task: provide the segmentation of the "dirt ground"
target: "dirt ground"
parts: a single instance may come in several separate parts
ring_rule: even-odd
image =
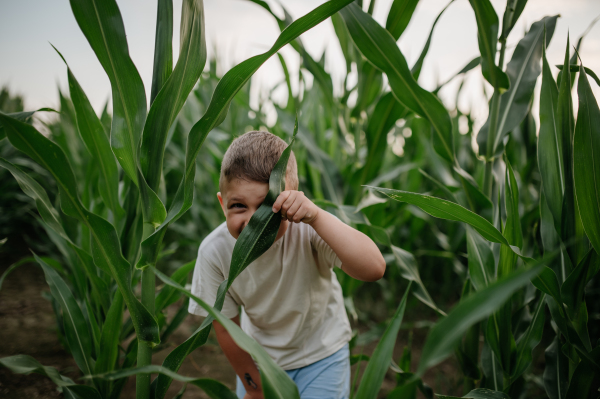
[[[30,355],[44,365],[55,367],[60,373],[69,377],[76,381],[81,375],[73,359],[58,340],[56,332],[56,320],[50,302],[42,296],[43,292],[50,293],[40,268],[33,264],[22,265],[5,280],[0,293],[0,357],[22,354]],[[207,344],[192,353],[184,362],[178,373],[188,376],[199,376],[217,379],[233,389],[235,384],[234,372],[219,347],[215,337],[211,335]],[[4,368],[0,368],[0,398],[11,399],[34,398],[63,398],[49,378],[36,374],[28,375],[17,375]],[[462,396],[461,382],[455,361],[450,359],[431,370],[423,379],[438,393],[450,394]],[[184,341],[199,326],[199,319],[188,318],[169,339],[169,346],[153,356],[153,364],[160,364],[173,347]],[[413,329],[412,368],[416,368],[420,352],[425,340],[427,329]],[[395,385],[394,372],[388,371],[380,395],[382,399]],[[393,359],[398,359],[406,342],[409,332],[404,329],[400,332]],[[188,386],[183,399],[207,398],[206,394],[194,386]],[[135,379],[130,377],[121,398],[135,398]],[[375,343],[356,348],[354,354],[363,353],[370,355],[375,347]],[[171,398],[182,388],[182,383],[174,381],[166,398]],[[0,275],[15,260],[4,257],[0,262]],[[357,366],[353,366],[353,380],[356,373]],[[170,311],[175,311],[175,304]]]

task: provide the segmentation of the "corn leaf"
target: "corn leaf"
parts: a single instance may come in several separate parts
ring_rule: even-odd
[[[521,224],[521,219],[519,215],[519,195],[518,186],[511,166],[506,156],[505,157],[506,170],[505,175],[505,188],[504,193],[505,199],[506,219],[506,223],[503,230],[503,235],[510,244],[520,249],[523,245],[523,238]],[[500,257],[498,267],[498,276],[502,276],[508,274],[514,269],[517,259],[515,253],[507,246],[503,246],[500,250]]]
[[[0,121],[5,126],[8,138],[13,146],[22,151],[50,172],[53,176],[59,188],[62,210],[66,214],[79,220],[91,232],[93,263],[104,270],[108,270],[118,284],[132,318],[139,339],[159,344],[158,327],[155,319],[131,292],[131,282],[130,265],[122,256],[118,237],[114,226],[109,222],[84,208],[80,200],[74,175],[68,161],[61,148],[56,144],[38,132],[34,127],[0,114]]]
[[[100,374],[114,369],[119,355],[120,333],[121,333],[124,309],[123,306],[123,297],[118,289],[114,295],[111,306],[107,314],[102,328],[102,332],[100,338],[100,351],[98,355],[94,370],[94,374]],[[98,387],[103,397],[108,397],[110,392],[110,385],[103,381],[98,381]]]
[[[173,66],[173,53],[172,49],[173,29],[173,4],[172,0],[158,0],[154,55],[153,74],[151,90],[150,104],[152,104],[160,91],[172,72]]]
[[[498,119],[497,131],[492,146],[492,158],[498,157],[503,151],[504,145],[504,138],[523,121],[529,110],[532,97],[537,79],[541,72],[540,63],[544,33],[544,25],[546,29],[546,46],[548,45],[554,32],[557,16],[544,18],[534,23],[527,34],[519,42],[506,69],[510,82],[510,89],[503,94],[500,100],[500,113]],[[480,155],[484,155],[489,135],[490,117],[477,134],[477,141],[480,151]]]
[[[482,320],[498,309],[505,301],[509,299],[513,292],[525,285],[541,271],[541,265],[530,267],[520,268],[511,274],[491,284],[484,289],[474,293],[462,301],[443,319],[433,327],[425,343],[416,375],[421,377],[426,370],[440,362],[453,353],[454,349],[466,331],[474,324]]]
[[[92,350],[92,339],[81,309],[77,303],[70,289],[56,271],[34,253],[34,257],[43,270],[45,275],[46,280],[51,290],[52,295],[61,307],[66,338],[71,352],[80,370],[85,374],[90,374],[93,369],[91,354]]]
[[[194,385],[202,389],[210,398],[217,399],[237,399],[237,396],[223,384],[217,380],[206,378],[196,378],[183,376],[161,366],[153,365],[143,366],[143,367],[120,370],[91,376],[91,377],[113,381],[129,377],[134,375],[143,374],[158,373],[162,375],[167,375],[171,378],[185,383]]]
[[[158,313],[171,304],[175,302],[179,299],[180,295],[178,292],[171,287],[166,284],[159,292],[156,297],[155,304],[155,312]],[[195,260],[187,263],[177,269],[170,277],[179,284],[184,285],[186,284],[189,273],[194,270]]]
[[[475,14],[478,30],[478,40],[481,57],[481,61],[482,73],[484,77],[491,85],[502,93],[508,89],[510,85],[508,76],[495,63],[499,29],[499,19],[492,5],[489,0],[469,0]]]
[[[595,365],[583,357],[577,366],[571,378],[567,392],[566,399],[592,398],[596,396],[600,387],[600,372],[597,367],[593,367]],[[600,357],[600,347],[593,350],[591,355],[596,358]]]
[[[41,108],[35,111],[29,111],[12,113],[8,113],[7,115],[17,120],[25,122],[28,119],[34,114],[37,112],[43,111],[59,113],[56,111],[50,108]],[[0,140],[4,139],[6,136],[6,134],[3,127],[1,123],[0,124]]]
[[[558,336],[557,336],[545,351],[545,366],[543,375],[544,387],[550,399],[565,399],[567,390],[569,385],[569,369],[568,360],[561,350],[562,344]]]
[[[508,395],[503,392],[499,391],[495,391],[487,389],[482,388],[478,388],[471,391],[461,398],[480,399],[511,399]],[[459,397],[442,395],[435,395],[440,399],[460,399]]]
[[[600,110],[591,90],[586,74],[580,71],[578,86],[579,105],[577,121],[574,136],[574,151],[577,155],[574,159],[574,177],[576,201],[586,234],[596,252],[600,254],[600,188],[597,184],[600,180]]]
[[[293,22],[284,30],[271,48],[266,52],[250,58],[239,64],[226,73],[217,86],[207,110],[203,117],[193,126],[188,137],[184,175],[172,203],[166,218],[153,234],[146,238],[142,244],[142,256],[136,267],[142,267],[149,263],[151,259],[156,259],[156,253],[169,224],[183,215],[192,206],[196,158],[205,139],[212,129],[222,123],[227,114],[230,103],[235,95],[258,69],[261,65],[285,45],[296,39],[299,35],[315,26],[348,4],[352,0],[332,0],[318,7],[306,15]]]
[[[587,75],[593,79],[596,83],[596,84],[600,86],[600,78],[596,75],[597,74],[587,67],[583,67]],[[575,64],[571,64],[568,69],[571,73],[574,72],[576,73],[579,72],[579,66]],[[564,65],[556,65],[556,66],[560,71],[564,71]]]
[[[591,278],[597,273],[598,269],[599,258],[596,252],[592,248],[580,263],[573,270],[561,286],[561,295],[564,302],[568,309],[580,309],[585,296],[585,287]]]
[[[512,370],[511,379],[514,381],[524,372],[531,363],[533,358],[532,353],[533,349],[538,345],[541,340],[544,327],[545,317],[545,294],[542,294],[532,315],[532,319],[529,325],[525,331],[517,340],[516,357],[514,369]]]
[[[548,266],[544,266],[539,274],[532,280],[532,284],[541,291],[553,297],[556,303],[563,303],[560,286],[555,273]]]
[[[257,363],[261,373],[261,378],[265,399],[278,398],[285,399],[300,398],[298,389],[293,381],[273,360],[261,346],[248,335],[242,331],[240,327],[228,318],[224,316],[216,309],[210,306],[203,301],[186,290],[167,276],[157,270],[152,268],[161,281],[176,289],[192,299],[208,312],[210,316],[224,327],[239,347],[251,355]],[[249,227],[247,226],[244,231]]]
[[[412,75],[405,59],[392,36],[383,28],[368,14],[362,11],[358,5],[352,4],[340,11],[340,14],[344,20],[354,42],[360,51],[370,62],[387,75],[392,92],[399,102],[419,115],[427,119],[432,125],[438,141],[441,145],[436,147],[436,151],[445,159],[454,162],[454,150],[452,136],[452,129],[450,117],[442,103],[434,95],[420,87]]]
[[[27,355],[17,355],[13,356],[0,358],[0,364],[15,373],[28,375],[34,373],[43,375],[51,379],[53,383],[72,394],[74,398],[91,399],[102,399],[99,393],[95,388],[88,386],[75,384],[71,379],[58,373],[56,369],[48,366],[44,366],[32,357]]]
[[[501,42],[506,40],[511,31],[514,27],[526,4],[528,0],[508,0],[503,18],[501,34],[499,39]]]
[[[394,0],[389,11],[386,22],[386,27],[396,42],[398,40],[408,25],[411,19],[419,0]]]
[[[468,261],[469,274],[473,285],[477,291],[483,289],[495,280],[495,260],[489,243],[483,239],[480,235],[475,233],[471,227],[468,224],[466,229]]]
[[[143,130],[140,158],[141,169],[151,189],[157,191],[162,172],[165,147],[168,131],[200,76],[206,61],[206,48],[204,30],[204,13],[202,0],[185,0],[182,5],[180,49],[179,58],[173,71],[158,94],[151,107]]]
[[[412,281],[408,286],[394,315],[387,327],[381,339],[377,345],[368,363],[363,375],[359,386],[354,398],[359,399],[368,399],[376,397],[380,389],[387,371],[389,368],[398,334],[401,326],[406,306],[407,297],[412,285]]]
[[[540,129],[538,137],[538,162],[546,200],[553,217],[557,232],[561,231],[563,196],[565,189],[565,167],[563,163],[563,130],[559,128],[557,111],[558,101],[558,90],[546,58],[546,48],[542,46],[543,53],[542,58],[543,63],[542,78],[542,84],[540,96]]]

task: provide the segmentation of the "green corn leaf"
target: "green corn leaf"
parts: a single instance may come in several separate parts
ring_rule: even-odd
[[[363,12],[358,5],[352,4],[340,11],[340,12],[355,44],[368,61],[384,72],[387,76],[394,96],[405,106],[429,121],[433,127],[436,139],[441,145],[436,147],[436,151],[446,160],[453,162],[454,158],[451,119],[443,104],[432,94],[419,86],[412,75],[405,59],[392,36],[383,28],[368,14]]]
[[[416,284],[416,286],[413,291],[413,295],[419,299],[423,303],[435,311],[442,316],[446,316],[446,313],[439,309],[425,287],[421,279],[415,258],[411,253],[395,246],[391,245],[391,248],[401,273],[402,277]]]
[[[392,359],[393,351],[402,322],[406,305],[407,297],[412,285],[412,281],[408,286],[396,311],[371,357],[368,363],[354,398],[359,399],[368,399],[376,397],[380,389],[389,366]]]
[[[543,54],[542,86],[540,96],[540,129],[538,139],[538,162],[546,200],[553,217],[557,231],[561,231],[560,225],[562,218],[563,194],[565,190],[565,167],[563,163],[563,132],[557,122],[558,90],[546,58],[545,46],[542,46]]]
[[[269,51],[250,58],[239,64],[226,73],[217,86],[207,110],[203,117],[193,126],[188,137],[186,152],[186,165],[183,178],[176,193],[166,218],[153,234],[146,238],[142,244],[142,257],[136,266],[142,268],[151,260],[156,258],[157,252],[168,225],[183,215],[191,206],[193,198],[196,158],[205,139],[212,129],[222,123],[227,114],[230,103],[235,95],[258,69],[261,65],[285,45],[296,39],[299,35],[315,26],[348,4],[352,0],[332,0],[318,7],[309,13],[290,24],[281,34]]]
[[[120,333],[122,328],[123,314],[123,298],[120,291],[116,290],[112,303],[103,325],[100,340],[100,346],[101,350],[98,355],[94,370],[94,374],[99,374],[113,370],[116,364],[119,355]],[[110,392],[110,385],[103,381],[98,381],[98,387],[103,397],[108,397]]]
[[[478,388],[471,391],[466,395],[461,398],[480,399],[511,399],[506,393],[499,391],[495,391],[487,389],[482,388]],[[440,399],[460,399],[459,397],[442,395],[435,395]]]
[[[569,369],[568,360],[561,350],[561,343],[559,337],[555,337],[551,345],[548,346],[545,351],[545,366],[543,376],[545,390],[550,399],[565,399],[567,390],[569,385]]]
[[[386,27],[396,42],[398,40],[408,25],[411,19],[419,0],[394,0],[389,11],[386,23]]]
[[[171,287],[166,284],[159,292],[156,297],[155,306],[155,312],[157,313],[161,311],[171,304],[175,302],[179,299],[180,295],[178,292]],[[182,266],[175,271],[170,277],[179,284],[184,285],[186,284],[189,273],[193,271],[196,262],[195,260],[187,263]]]
[[[474,11],[477,23],[478,31],[478,40],[481,57],[482,74],[488,82],[501,93],[507,90],[510,85],[508,76],[495,64],[496,54],[496,50],[498,41],[499,19],[492,5],[489,0],[469,0]]]
[[[12,264],[4,271],[0,277],[0,291],[2,290],[1,289],[5,279],[7,278],[9,274],[21,265],[31,263],[35,261],[36,260],[32,257],[25,257],[16,262]]]
[[[514,27],[526,4],[528,0],[508,0],[503,18],[501,34],[499,39],[501,42],[506,40],[511,31]]]
[[[542,53],[544,26],[546,27],[546,45],[548,45],[554,32],[557,16],[546,17],[532,25],[528,33],[519,42],[506,69],[510,82],[510,89],[503,94],[500,100],[500,112],[498,118],[497,132],[492,145],[492,157],[496,157],[502,154],[504,146],[504,138],[523,121],[529,110],[532,97],[537,79],[541,72],[540,62]],[[482,156],[486,150],[489,133],[490,117],[477,135],[477,142]]]
[[[57,272],[50,266],[35,254],[34,257],[43,270],[47,282],[50,287],[52,295],[61,307],[66,338],[71,352],[75,360],[81,371],[85,374],[90,374],[93,369],[91,354],[92,350],[92,340],[91,335],[81,309],[77,303],[71,291]]]
[[[138,341],[135,339],[130,343],[125,352],[125,359],[121,365],[121,369],[125,369],[133,367],[136,361],[137,357],[138,345]],[[112,384],[112,389],[110,394],[109,399],[120,399],[122,390],[129,378],[122,378],[115,380]]]
[[[76,117],[78,130],[84,142],[94,161],[99,168],[100,174],[100,183],[98,189],[103,200],[106,205],[113,213],[117,217],[123,217],[124,211],[119,202],[118,194],[119,174],[116,161],[112,152],[108,137],[100,120],[95,113],[86,95],[82,89],[61,53],[55,48],[54,48],[67,66],[68,70],[68,79],[71,98],[74,106]]]
[[[162,375],[167,375],[171,378],[185,383],[194,385],[202,389],[210,398],[217,399],[237,399],[237,396],[223,384],[217,380],[206,378],[200,378],[186,377],[178,374],[164,367],[155,365],[150,365],[137,368],[132,368],[120,370],[102,374],[93,375],[88,377],[104,379],[109,381],[113,381],[140,374],[158,373]]]
[[[160,225],[166,217],[165,207],[151,187],[149,187],[138,167],[138,149],[147,111],[145,90],[140,76],[130,57],[122,18],[115,0],[88,0],[82,1],[70,0],[72,10],[78,24],[108,76],[111,83],[112,93],[113,115],[110,138],[113,151],[126,174],[139,188],[143,206],[144,221],[154,227]]]
[[[519,203],[519,195],[518,186],[511,166],[506,156],[504,160],[506,165],[505,180],[505,188],[504,192],[505,200],[506,218],[506,223],[503,230],[503,235],[510,244],[518,248],[522,248],[523,244],[523,240],[521,224],[521,220],[518,209]],[[514,269],[517,258],[515,253],[507,246],[503,246],[500,250],[500,257],[498,267],[498,276],[502,276],[508,274]]]
[[[599,258],[596,252],[592,248],[580,263],[573,270],[561,286],[561,295],[564,302],[568,309],[579,309],[585,297],[585,287],[593,275],[597,274],[598,268]]]
[[[41,108],[35,111],[31,111],[12,113],[8,113],[7,115],[17,120],[25,122],[28,119],[34,114],[37,112],[45,111],[59,113],[59,112],[54,110],[50,108]],[[0,124],[0,140],[4,139],[6,136],[6,134],[3,127],[1,123]]]
[[[150,104],[152,104],[172,72],[173,66],[173,53],[172,49],[173,31],[173,4],[172,0],[158,0],[154,54],[153,75],[151,91]]]
[[[600,254],[600,188],[597,184],[600,180],[600,110],[589,85],[586,74],[580,72],[578,86],[579,105],[577,121],[574,136],[574,154],[578,154],[574,159],[574,181],[577,207],[581,216],[585,232],[596,252]]]
[[[600,78],[596,75],[597,74],[587,67],[584,67],[585,73],[589,76],[600,86]],[[568,69],[571,73],[575,73],[579,72],[579,65],[574,64],[570,64]],[[564,65],[556,65],[556,66],[560,71],[564,71]]]
[[[509,275],[491,284],[484,289],[474,293],[462,301],[443,319],[433,327],[425,343],[416,375],[421,376],[429,368],[440,362],[453,353],[454,349],[466,331],[474,324],[484,319],[495,311],[518,289],[525,285],[542,270],[539,266],[521,268]]]
[[[481,59],[480,57],[476,57],[464,66],[461,70],[444,82],[438,85],[438,87],[432,92],[436,94],[437,94],[442,87],[443,87],[459,75],[464,74],[470,71],[476,67],[476,66],[480,65]]]
[[[358,76],[357,93],[358,95],[355,107],[352,109],[351,116],[356,118],[360,118],[361,111],[366,110],[377,98],[382,90],[383,80],[382,73],[369,62],[362,62]],[[373,120],[370,117],[369,120]]]
[[[565,399],[571,399],[592,398],[597,397],[598,391],[600,388],[600,372],[597,367],[586,359],[583,358],[576,368],[571,378]],[[591,355],[596,358],[600,357],[600,347],[598,347],[592,351]]]
[[[506,245],[510,245],[504,236],[488,221],[484,218],[455,203],[431,196],[403,191],[384,188],[365,186],[378,191],[399,202],[405,202],[417,206],[427,213],[438,218],[464,222],[470,225],[486,239],[489,241],[499,243]]]
[[[511,378],[513,382],[522,374],[531,363],[533,358],[532,353],[533,349],[538,345],[541,340],[544,327],[545,317],[544,308],[545,310],[545,295],[542,294],[532,315],[532,319],[528,327],[522,335],[517,340],[516,357],[514,369],[512,371]]]
[[[471,227],[468,224],[466,229],[468,261],[469,274],[473,285],[477,291],[483,289],[495,280],[495,260],[489,243],[483,239],[480,235],[475,233]]]
[[[442,10],[437,16],[432,26],[426,42],[421,52],[419,57],[411,69],[411,72],[415,79],[418,80],[425,58],[429,50],[434,30],[438,22],[442,15],[446,10],[455,0],[451,0]]]
[[[300,397],[296,385],[288,375],[280,368],[260,345],[249,336],[244,333],[239,326],[228,318],[224,316],[216,309],[210,306],[203,301],[186,290],[167,276],[157,270],[152,268],[161,281],[173,287],[192,299],[207,311],[212,318],[220,323],[228,332],[232,338],[240,348],[250,354],[256,362],[261,372],[261,381],[265,398],[272,398],[291,399]],[[247,226],[244,231],[249,227]]]
[[[155,319],[131,292],[131,282],[130,265],[122,256],[118,237],[114,226],[104,219],[95,214],[88,211],[82,204],[79,198],[75,178],[68,161],[61,148],[56,144],[38,132],[34,127],[0,114],[0,121],[5,127],[11,144],[28,155],[52,174],[59,188],[62,210],[68,215],[77,219],[90,231],[92,239],[92,253],[94,264],[104,270],[108,270],[118,284],[135,326],[139,340],[152,342],[158,344],[158,327]]]
[[[278,196],[285,188],[285,176],[289,158],[298,129],[298,121],[297,116],[291,143],[283,152],[271,173],[269,181],[269,191],[263,203],[252,216],[250,220],[236,241],[232,255],[228,278],[219,285],[214,307],[217,311],[222,309],[227,291],[237,276],[252,262],[265,252],[274,243],[281,221],[281,214],[273,212],[272,206]],[[194,350],[205,343],[214,317],[210,316],[205,318],[202,324],[187,340],[172,351],[163,362],[163,367],[176,371],[180,368],[185,357]],[[163,399],[172,380],[169,376],[160,374],[152,385],[152,390],[156,399]]]
[[[457,164],[454,164],[453,169],[457,174],[462,184],[469,208],[478,214],[486,217],[490,221],[492,221],[493,209],[493,204],[490,200],[481,190],[475,179]]]
[[[95,388],[88,386],[75,384],[70,378],[61,375],[54,367],[44,366],[32,357],[27,355],[16,355],[14,356],[0,358],[0,365],[4,366],[16,374],[21,374],[28,375],[32,373],[40,374],[51,379],[53,383],[62,388],[75,398],[90,399],[102,399],[99,393]]]
[[[563,303],[560,286],[558,281],[556,275],[553,270],[546,266],[544,266],[539,274],[532,280],[532,284],[542,292],[548,295],[552,296],[557,303]]]
[[[153,102],[144,126],[140,156],[141,169],[151,189],[157,192],[163,168],[164,151],[168,132],[201,74],[206,61],[206,49],[204,29],[204,13],[202,0],[185,0],[182,5],[181,30],[179,59],[174,69]]]
[[[544,253],[561,249],[561,255],[552,262],[550,264],[550,268],[555,272],[559,282],[562,284],[571,272],[572,266],[569,256],[561,242],[560,237],[556,230],[552,214],[549,208],[548,203],[545,198],[544,190],[542,189],[540,193],[540,217],[541,221],[540,226],[540,235],[541,235]]]
[[[357,51],[352,41],[349,33],[340,15],[337,13],[332,15],[331,19],[333,24],[334,30],[339,41],[346,64],[346,70],[347,74],[351,72],[352,64],[354,62],[359,58]]]
[[[177,312],[166,326],[166,327],[162,333],[161,338],[161,342],[167,342],[168,337],[173,334],[178,327],[182,324],[189,314],[188,309],[189,302],[189,298],[186,297],[183,301]]]
[[[364,183],[377,177],[383,163],[385,152],[387,148],[387,134],[394,125],[397,120],[406,115],[407,109],[395,99],[392,93],[387,93],[379,99],[370,118],[365,132],[368,152],[365,165],[362,174],[362,182]]]

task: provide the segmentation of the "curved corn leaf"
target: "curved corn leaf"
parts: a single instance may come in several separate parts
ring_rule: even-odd
[[[438,87],[432,92],[434,93],[438,93],[440,89],[451,81],[456,77],[467,72],[468,72],[473,69],[477,66],[480,65],[481,59],[481,57],[475,57],[475,58],[467,63],[461,70],[444,82],[438,85]]]
[[[470,209],[476,213],[485,217],[490,221],[492,221],[493,211],[493,204],[490,200],[481,190],[474,178],[457,164],[454,164],[453,169],[457,174],[463,187],[466,199]]]
[[[545,366],[543,375],[544,387],[550,399],[565,399],[567,390],[569,385],[569,369],[568,360],[561,350],[562,345],[558,336],[557,336],[545,351]]]
[[[510,82],[510,89],[503,94],[500,99],[500,112],[498,118],[497,131],[492,144],[492,159],[498,156],[503,152],[504,144],[504,138],[523,121],[530,108],[531,99],[537,79],[541,71],[540,63],[545,25],[546,29],[546,46],[548,45],[554,32],[557,16],[544,18],[534,23],[527,34],[519,42],[506,69]],[[489,135],[490,117],[477,134],[477,141],[480,151],[480,155],[484,155]]]
[[[501,34],[499,39],[501,42],[506,40],[511,31],[514,27],[526,4],[528,0],[508,0],[507,4],[503,18]]]
[[[548,202],[546,201],[543,186],[540,195],[540,233],[542,240],[543,248],[545,253],[553,251],[560,250],[561,255],[552,262],[549,265],[556,275],[560,284],[564,283],[567,277],[571,273],[572,265],[570,258],[561,242],[560,237],[555,227],[552,214],[548,206]]]
[[[118,161],[127,175],[139,188],[143,206],[144,221],[155,227],[161,224],[166,217],[166,209],[156,194],[148,185],[138,167],[138,149],[147,111],[145,90],[140,76],[130,57],[122,18],[115,0],[70,0],[71,7],[76,20],[111,82],[113,110],[113,116],[110,136],[112,149]]]
[[[52,295],[60,306],[62,311],[62,316],[66,339],[70,350],[80,370],[85,374],[90,374],[93,369],[91,356],[92,348],[92,341],[89,329],[81,309],[77,303],[71,291],[57,272],[34,253],[34,257],[43,270],[45,275],[46,280],[51,290]]]
[[[521,221],[518,210],[519,202],[519,195],[518,186],[511,166],[505,155],[504,160],[506,166],[505,177],[505,188],[504,192],[506,215],[506,223],[503,230],[503,235],[510,244],[520,249],[523,245],[523,238],[522,234]],[[503,246],[500,250],[500,257],[498,267],[498,276],[508,275],[514,269],[517,259],[515,253],[507,246]]]
[[[224,303],[226,293],[237,276],[252,262],[265,252],[274,243],[281,221],[281,213],[273,213],[272,206],[278,196],[285,188],[285,176],[289,158],[298,129],[298,121],[297,116],[291,142],[283,152],[271,173],[269,181],[269,191],[263,203],[252,216],[250,220],[236,241],[232,255],[228,278],[219,286],[215,301],[214,308],[220,311]],[[188,354],[205,343],[208,338],[213,317],[206,317],[202,324],[187,340],[172,351],[163,362],[163,367],[177,371]],[[152,389],[155,399],[163,399],[172,380],[169,376],[160,374],[152,384]],[[172,284],[167,284],[172,288]]]
[[[157,252],[168,225],[183,215],[190,207],[192,203],[196,160],[199,150],[208,134],[214,127],[219,125],[226,117],[230,103],[235,95],[258,69],[261,65],[285,45],[296,39],[299,35],[315,26],[348,4],[352,0],[332,0],[318,7],[309,13],[290,24],[281,34],[269,51],[250,58],[239,64],[226,73],[217,86],[207,110],[203,117],[193,126],[188,137],[184,175],[172,203],[166,218],[153,234],[146,238],[142,244],[142,257],[136,266],[141,269],[151,260],[156,258]]]
[[[154,53],[153,76],[151,90],[150,104],[152,104],[160,91],[172,72],[173,66],[173,53],[172,49],[173,29],[173,4],[172,0],[158,0]]]
[[[482,73],[484,77],[491,85],[502,93],[508,89],[510,85],[508,76],[496,64],[496,52],[498,40],[499,20],[497,15],[492,5],[489,0],[469,0],[475,14],[478,30],[478,40],[481,57],[481,61]]]
[[[577,121],[574,136],[574,154],[578,154],[574,159],[574,177],[576,201],[585,232],[596,252],[600,254],[600,188],[598,184],[600,180],[600,110],[591,90],[586,74],[580,72],[578,86],[579,105]]]
[[[437,16],[432,26],[426,42],[422,51],[421,52],[419,57],[411,69],[411,72],[415,79],[418,80],[425,58],[429,50],[434,30],[438,22],[442,15],[446,10],[455,0],[451,0],[440,12]]]
[[[471,227],[467,224],[466,229],[468,261],[469,274],[473,285],[477,291],[483,289],[495,280],[495,262],[491,247],[488,242],[483,239],[480,235],[475,233]]]
[[[101,351],[99,351],[93,373],[98,374],[113,370],[117,362],[119,353],[120,335],[122,327],[123,315],[124,311],[123,304],[123,297],[117,289],[113,298],[112,303],[102,327],[102,332],[100,338],[100,345]],[[110,392],[110,385],[103,381],[97,381],[98,387],[103,397],[108,397]]]
[[[0,277],[0,291],[2,290],[1,289],[5,279],[7,278],[9,274],[21,265],[34,262],[36,260],[32,257],[25,257],[16,262],[12,264],[4,271]]]
[[[431,297],[424,285],[420,277],[419,271],[414,257],[411,253],[391,244],[391,248],[401,273],[402,277],[411,282],[415,282],[416,286],[413,291],[413,295],[426,305],[442,316],[446,316],[446,313],[439,309]]]
[[[398,40],[408,25],[411,19],[419,0],[394,0],[391,6],[386,22],[386,28],[390,33],[396,42]]]
[[[37,112],[45,111],[59,113],[59,112],[51,108],[41,108],[35,111],[29,111],[13,113],[8,113],[7,115],[17,120],[25,122],[30,117]],[[6,134],[3,127],[1,123],[0,124],[0,140],[4,139],[6,136]]]
[[[200,77],[206,61],[206,49],[204,29],[204,13],[202,0],[185,0],[182,6],[181,33],[179,58],[173,71],[158,94],[151,107],[143,131],[140,156],[141,169],[151,189],[157,191],[163,169],[164,149],[169,129],[173,123],[191,91]]]
[[[194,385],[202,389],[210,398],[217,399],[237,399],[237,396],[223,384],[217,380],[206,378],[200,378],[186,377],[178,374],[164,367],[155,365],[150,365],[141,367],[119,370],[101,374],[92,375],[87,378],[94,378],[103,379],[109,381],[113,381],[139,374],[143,374],[158,373],[162,375],[166,375],[175,380]]]
[[[537,150],[538,162],[546,200],[553,217],[557,232],[561,231],[563,196],[565,189],[565,167],[563,163],[563,132],[557,122],[558,89],[552,75],[546,56],[546,48],[542,45],[542,59],[543,63],[542,78],[542,84],[540,96],[540,127]]]
[[[357,98],[355,107],[351,110],[351,117],[359,118],[362,111],[367,109],[377,98],[382,91],[383,79],[382,73],[369,62],[363,62],[360,66],[360,73],[358,74],[357,93],[358,97]],[[375,119],[369,118],[370,121]]]
[[[91,233],[93,263],[104,270],[108,270],[118,284],[132,318],[138,338],[143,341],[159,344],[158,325],[154,318],[132,293],[130,265],[122,256],[118,237],[114,226],[109,222],[95,214],[88,211],[80,202],[74,175],[67,159],[61,148],[56,144],[38,132],[34,127],[0,114],[0,120],[6,128],[8,138],[13,146],[25,153],[51,173],[56,181],[59,188],[62,210],[66,214],[79,220]]]
[[[541,265],[531,267],[521,268],[509,275],[472,294],[462,301],[443,319],[433,327],[425,343],[416,375],[421,377],[425,371],[443,360],[453,352],[455,347],[468,329],[474,324],[484,319],[498,309],[505,301],[509,299],[513,292],[525,285],[541,271]]]
[[[159,292],[156,297],[155,304],[155,312],[158,313],[171,304],[175,302],[179,299],[180,295],[176,291],[166,284]],[[186,284],[189,273],[193,271],[196,262],[195,260],[187,263],[177,269],[171,276],[173,280],[182,285]]]
[[[362,377],[361,382],[356,393],[353,397],[357,399],[368,399],[376,397],[380,389],[387,371],[388,371],[392,359],[393,351],[402,322],[406,305],[407,298],[413,282],[410,282],[392,319],[388,325],[381,339],[377,345],[369,361]]]
[[[102,399],[99,393],[95,388],[88,386],[75,384],[70,378],[61,375],[54,367],[44,366],[32,357],[27,355],[17,355],[13,356],[0,358],[0,365],[9,369],[14,373],[27,375],[34,373],[43,375],[51,379],[54,384],[69,392],[74,398],[91,399]]]
[[[522,335],[517,340],[516,356],[515,365],[511,374],[511,379],[514,381],[521,375],[532,362],[532,350],[538,345],[541,340],[544,327],[545,317],[544,308],[545,310],[545,294],[542,294],[532,315],[532,319],[528,327]]]
[[[240,327],[228,318],[224,316],[216,309],[210,306],[203,301],[186,290],[167,276],[152,267],[153,270],[162,281],[176,289],[193,300],[206,310],[212,318],[220,323],[228,332],[237,345],[243,350],[250,354],[256,362],[261,372],[261,379],[265,398],[278,398],[285,399],[300,398],[298,389],[293,381],[273,360],[262,347],[248,335],[242,331]]]
[[[471,391],[461,398],[480,399],[511,399],[506,393],[499,391],[495,391],[487,389],[482,388],[478,388]],[[440,399],[460,399],[459,397],[442,395],[435,395]]]
[[[596,366],[586,358],[582,358],[572,375],[566,395],[566,399],[592,398],[597,397],[598,390],[600,389],[600,372]],[[596,347],[591,354],[596,360],[600,354],[600,347]]]
[[[563,303],[560,286],[555,273],[548,266],[544,266],[539,274],[532,280],[532,284],[541,291],[548,295],[552,296],[557,303]]]
[[[436,146],[436,150],[444,158],[450,162],[454,162],[454,149],[453,145],[451,119],[443,104],[431,93],[420,87],[412,75],[405,59],[390,33],[383,28],[368,14],[362,11],[357,4],[352,4],[340,11],[340,14],[344,20],[354,42],[360,51],[370,62],[387,75],[393,94],[402,104],[430,122],[441,146]]]
[[[561,286],[561,295],[564,302],[568,309],[579,309],[585,297],[585,287],[591,278],[597,273],[600,260],[596,252],[591,248],[588,253],[580,263],[573,270]]]
[[[92,156],[94,161],[99,168],[100,174],[98,191],[106,205],[116,216],[120,217],[125,213],[120,204],[118,195],[119,173],[115,159],[111,149],[108,137],[100,120],[95,113],[85,93],[79,84],[61,53],[53,46],[67,66],[68,72],[68,79],[71,98],[74,106],[78,130],[88,150]]]
[[[600,79],[592,70],[587,67],[583,67],[587,75],[591,77],[595,81],[598,86],[600,86]],[[573,64],[571,64],[569,68],[570,73],[575,73],[579,72],[580,68],[579,65]],[[561,72],[564,71],[564,65],[556,65],[556,66]]]

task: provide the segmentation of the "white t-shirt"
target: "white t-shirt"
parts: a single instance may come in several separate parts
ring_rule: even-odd
[[[325,358],[342,348],[351,339],[351,329],[344,305],[341,287],[332,268],[341,266],[341,262],[334,252],[315,231],[310,225],[289,223],[286,233],[261,256],[249,265],[236,279],[227,293],[222,312],[227,317],[232,318],[239,314],[238,307],[243,306],[241,328],[259,343],[283,370],[290,370],[306,366]],[[232,252],[236,242],[223,222],[201,242],[193,276],[192,293],[210,305],[214,304],[218,287],[229,274]],[[201,316],[207,316],[207,312],[194,302],[190,301],[189,312]]]

